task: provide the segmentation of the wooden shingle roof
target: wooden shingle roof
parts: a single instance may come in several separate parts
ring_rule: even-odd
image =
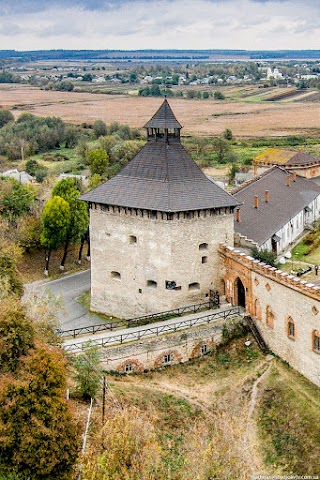
[[[144,127],[147,128],[175,129],[176,128],[181,129],[182,127],[180,123],[177,120],[167,100],[165,99],[161,106],[150,120],[146,123]]]
[[[115,176],[106,182],[80,197],[81,200],[101,204],[158,211],[167,212],[175,212],[238,206],[238,201],[206,176],[191,158],[182,145],[179,138],[174,136],[169,138],[149,137],[147,143],[129,163]],[[157,114],[150,121],[154,126],[162,118],[162,111],[173,112],[165,99],[157,113],[161,112],[156,119]],[[171,126],[167,128],[177,128],[179,124],[172,113],[166,117],[164,125]]]

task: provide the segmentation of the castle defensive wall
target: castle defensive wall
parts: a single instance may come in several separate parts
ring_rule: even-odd
[[[320,386],[320,287],[263,263],[230,246],[220,245],[220,253],[224,266],[221,281],[221,291],[233,305],[242,305],[254,319],[265,341],[271,350],[316,385]]]

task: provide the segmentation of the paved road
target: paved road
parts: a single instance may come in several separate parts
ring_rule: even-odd
[[[91,326],[102,323],[104,322],[97,316],[88,313],[88,311],[76,300],[79,296],[90,289],[91,283],[90,270],[84,271],[55,280],[51,281],[37,282],[25,285],[26,294],[31,291],[41,295],[41,292],[51,291],[55,297],[62,298],[63,306],[63,310],[58,315],[62,330]]]

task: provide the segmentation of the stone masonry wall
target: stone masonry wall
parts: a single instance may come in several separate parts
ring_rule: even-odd
[[[315,384],[320,386],[320,355],[313,347],[313,336],[315,332],[320,332],[320,287],[307,282],[251,258],[231,247],[221,246],[220,250],[225,266],[226,295],[233,304],[237,304],[237,281],[239,277],[245,288],[246,296],[246,311],[252,315],[256,320],[257,325],[270,349]],[[289,323],[293,324],[294,335],[290,335]]]
[[[152,218],[150,212],[126,210],[122,208],[104,208],[96,204],[90,211],[91,247],[91,309],[122,318],[130,318],[172,309],[178,307],[205,301],[210,290],[218,288],[220,263],[218,245],[222,242],[233,242],[233,215],[225,209],[216,212],[191,212],[186,214],[172,214],[172,220],[158,212]],[[168,281],[177,284],[175,289],[166,288]]]
[[[145,340],[140,343],[134,343],[127,345],[121,345],[114,347],[105,347],[101,352],[101,360],[102,368],[107,371],[117,371],[121,373],[141,372],[147,369],[154,369],[162,366],[182,363],[211,351],[221,342],[223,325],[238,322],[240,317],[226,321],[218,321],[213,324],[185,330],[157,337],[150,340]]]

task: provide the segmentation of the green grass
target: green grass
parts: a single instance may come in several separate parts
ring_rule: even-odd
[[[258,420],[258,426],[261,438],[266,464],[287,474],[302,475],[320,475],[320,402],[319,389],[307,381],[300,375],[292,370],[284,364],[279,363],[269,377],[260,401],[260,410]]]
[[[90,290],[85,292],[77,298],[77,300],[83,307],[87,309],[89,314],[93,315],[102,319],[103,321],[108,322],[117,322],[121,319],[115,317],[106,315],[101,313],[93,312],[90,309],[91,294]]]

